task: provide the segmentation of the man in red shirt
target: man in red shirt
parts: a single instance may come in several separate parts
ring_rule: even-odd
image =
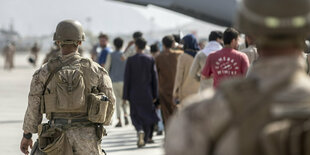
[[[224,33],[223,38],[224,43],[224,47],[223,49],[216,52],[210,54],[207,59],[204,68],[202,72],[202,78],[204,79],[213,77],[214,82],[213,85],[215,89],[221,81],[223,79],[232,77],[237,76],[245,76],[247,72],[249,65],[249,61],[247,55],[241,52],[237,51],[238,47],[239,37],[239,32],[233,28],[227,28]]]

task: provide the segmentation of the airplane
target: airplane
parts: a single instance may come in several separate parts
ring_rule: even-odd
[[[149,4],[157,6],[171,10],[190,16],[201,20],[207,22],[215,24],[221,26],[229,27],[232,26],[233,21],[235,12],[237,10],[237,6],[238,0],[112,0],[114,1],[118,1],[122,2],[135,4],[145,6],[149,5]]]

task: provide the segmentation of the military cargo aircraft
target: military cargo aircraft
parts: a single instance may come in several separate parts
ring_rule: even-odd
[[[222,26],[226,26],[227,27],[232,25],[233,18],[235,12],[237,8],[237,1],[239,0],[113,0],[116,1],[130,3],[147,6],[149,4],[157,6],[178,12],[198,19],[211,23]]]

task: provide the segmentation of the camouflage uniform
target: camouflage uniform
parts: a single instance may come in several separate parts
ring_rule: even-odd
[[[43,86],[51,72],[48,68],[46,63],[41,68],[34,73],[32,81],[29,95],[28,100],[28,106],[27,110],[25,114],[23,128],[24,132],[28,133],[38,133],[38,126],[42,121],[42,115],[40,111],[42,92],[43,94]],[[72,146],[74,154],[78,155],[89,154],[102,154],[101,147],[101,140],[96,135],[95,128],[92,126],[85,126],[81,125],[81,126],[69,128],[66,132],[69,141]],[[82,58],[80,62],[82,66],[88,65],[92,75],[88,75],[91,77],[90,85],[97,86],[99,91],[105,93],[114,105],[115,103],[115,97],[112,88],[112,84],[107,72],[101,67],[96,63],[86,58]],[[87,114],[61,113],[55,113],[52,118],[60,118],[64,119],[71,118],[76,118],[80,119],[87,118]],[[55,59],[61,59],[62,62],[66,62],[74,56],[80,54],[76,53],[72,53]],[[51,115],[47,115],[47,119],[51,119]],[[70,64],[75,63],[75,61]]]
[[[8,44],[8,45],[4,47],[3,52],[5,59],[4,69],[10,69],[14,68],[14,57],[16,49],[14,45],[12,44]]]
[[[188,107],[176,115],[172,120],[167,132],[165,148],[167,155],[186,154],[204,155],[208,154],[210,142],[224,124],[231,120],[232,116],[231,108],[229,106],[229,101],[224,96],[222,91],[213,92],[210,90],[206,90],[208,91],[193,97],[186,103]],[[274,91],[272,102],[271,101],[272,112],[276,111],[280,108],[291,108],[296,105],[303,104],[309,105],[310,101],[310,81],[304,71],[305,67],[304,60],[300,58],[284,57],[278,57],[258,60],[254,65],[248,76],[248,78],[256,81],[259,89],[264,92],[268,92],[270,90],[276,85],[286,81],[286,86],[279,91]],[[216,155],[227,155],[229,151],[229,155],[236,155],[240,154],[238,151],[238,131],[233,127],[225,133],[217,145],[215,152]],[[246,95],[240,96],[236,96],[236,98],[248,98],[250,101],[256,94],[250,94],[253,96]],[[243,86],[249,89],[250,91],[251,87]],[[188,105],[189,103],[194,103],[190,105]]]

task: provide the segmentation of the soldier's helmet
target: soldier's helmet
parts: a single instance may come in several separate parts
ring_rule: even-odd
[[[277,38],[281,36],[292,36],[292,38],[301,37],[307,37],[310,32],[310,0],[244,0],[240,1],[236,19],[235,22],[235,27],[240,31],[244,33],[258,38],[262,37]]]
[[[56,31],[54,34],[53,40],[56,41],[60,41],[66,43],[66,42],[69,43],[73,41],[84,41],[85,37],[85,36],[81,23],[75,20],[63,20],[65,21],[61,21],[57,26]]]

